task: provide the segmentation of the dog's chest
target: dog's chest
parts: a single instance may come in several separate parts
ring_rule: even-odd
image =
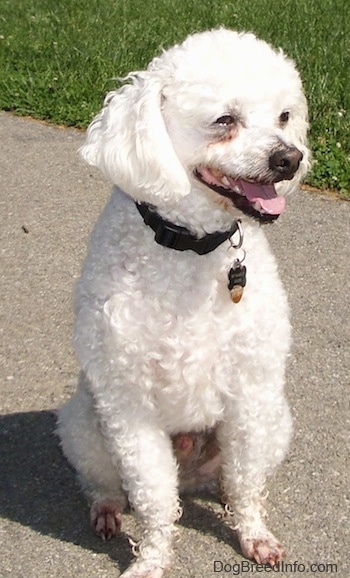
[[[166,426],[170,431],[180,431],[213,426],[222,416],[225,394],[231,383],[235,356],[234,349],[235,336],[239,331],[239,316],[230,298],[226,278],[214,271],[199,271],[190,265],[186,267],[165,264],[153,274],[148,267],[140,267],[141,275],[134,291],[124,289],[110,300],[108,312],[112,329],[112,337],[115,341],[114,355],[122,360],[123,367],[127,367],[125,379],[143,381],[159,407]]]
[[[166,324],[163,331],[158,329],[158,334],[154,333],[154,340],[148,346],[142,371],[150,378],[149,385],[153,398],[158,406],[164,422],[169,431],[186,431],[197,428],[212,427],[220,418],[223,412],[224,394],[225,388],[229,386],[229,372],[228,367],[232,362],[232,356],[227,357],[227,353],[215,328],[215,321],[208,316],[200,314],[191,319],[187,318],[175,317]]]

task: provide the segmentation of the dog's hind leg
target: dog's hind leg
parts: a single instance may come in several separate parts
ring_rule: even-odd
[[[61,440],[61,445],[64,453],[70,463],[76,470],[83,490],[91,504],[90,517],[91,525],[96,534],[103,539],[109,539],[121,529],[121,514],[127,502],[127,498],[121,486],[121,480],[117,469],[113,464],[110,456],[105,446],[103,437],[100,430],[98,419],[94,411],[92,399],[86,387],[86,378],[81,372],[78,392],[59,410],[57,432]]]

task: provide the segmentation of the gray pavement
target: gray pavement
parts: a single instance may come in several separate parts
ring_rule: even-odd
[[[0,113],[0,211],[1,263],[0,268],[1,406],[0,525],[0,576],[15,578],[117,577],[131,559],[126,535],[105,544],[90,533],[87,507],[75,483],[74,474],[61,456],[54,433],[54,410],[74,391],[77,369],[71,345],[72,322],[71,295],[84,255],[89,232],[109,194],[110,186],[100,175],[83,164],[76,153],[83,137],[82,133]],[[273,226],[266,229],[278,258],[281,275],[289,292],[294,330],[294,346],[288,369],[288,394],[295,420],[295,434],[289,457],[270,482],[269,525],[287,548],[290,567],[275,574],[279,576],[327,576],[349,578],[349,473],[350,261],[350,204],[324,195],[299,192],[288,201],[288,209]],[[176,563],[168,578],[209,578],[238,575],[276,575],[271,572],[254,572],[246,566],[235,566],[243,561],[229,527],[218,519],[220,504],[203,498],[185,499],[185,513],[181,521]],[[134,538],[140,534],[131,515],[126,515],[124,529]],[[225,569],[214,573],[214,560],[226,563]]]

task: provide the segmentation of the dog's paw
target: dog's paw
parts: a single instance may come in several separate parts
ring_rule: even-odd
[[[121,574],[120,578],[162,578],[164,575],[165,569],[146,560],[140,560],[135,561],[123,574]]]
[[[259,564],[267,564],[273,567],[285,556],[285,551],[283,547],[273,535],[273,534],[267,531],[253,538],[239,536],[239,538],[242,551],[245,557],[252,559]]]
[[[122,520],[121,509],[117,503],[109,500],[105,500],[103,501],[94,503],[91,508],[90,513],[90,520],[92,528],[97,535],[104,540],[108,540],[114,536],[120,531]]]

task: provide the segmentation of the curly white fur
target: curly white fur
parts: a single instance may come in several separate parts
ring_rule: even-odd
[[[296,187],[308,169],[307,112],[301,81],[292,61],[253,36],[221,29],[194,35],[153,60],[146,71],[129,74],[129,83],[107,96],[104,108],[91,124],[82,153],[87,162],[96,166],[115,184],[112,195],[94,230],[76,295],[76,352],[82,368],[79,390],[60,412],[59,431],[64,452],[79,473],[86,491],[92,500],[92,519],[104,535],[115,534],[120,522],[119,515],[128,497],[145,529],[137,561],[122,575],[126,577],[158,578],[171,561],[171,539],[178,514],[178,467],[171,440],[175,434],[215,429],[221,455],[221,479],[225,500],[233,513],[243,553],[259,562],[276,564],[284,551],[262,521],[262,499],[266,477],[285,456],[291,432],[291,419],[283,390],[286,358],[291,341],[287,299],[277,272],[277,267],[259,223],[240,210],[231,200],[198,178],[198,171],[223,185],[225,176],[247,182],[276,182],[277,195],[285,195]],[[149,202],[165,219],[188,228],[197,237],[216,231],[228,230],[235,219],[242,219],[248,281],[241,302],[233,305],[227,286],[227,272],[237,255],[228,240],[206,256],[165,248],[155,243],[153,231],[145,225],[133,201]],[[285,180],[275,177],[271,168],[271,152],[282,147],[298,158],[292,171]]]

